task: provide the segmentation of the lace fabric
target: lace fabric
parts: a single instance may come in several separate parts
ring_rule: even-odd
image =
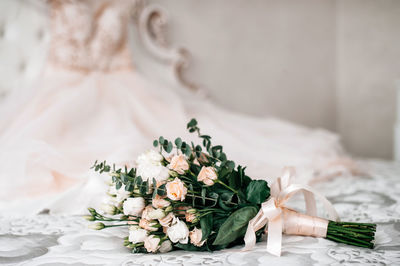
[[[13,218],[0,216],[0,263],[24,265],[154,265],[398,265],[400,261],[400,211],[398,207],[400,202],[400,195],[397,183],[400,164],[373,161],[367,163],[372,170],[370,178],[346,179],[331,180],[329,183],[321,184],[319,188],[335,205],[343,220],[352,221],[377,222],[378,226],[375,246],[374,250],[344,245],[320,238],[293,236],[283,236],[283,257],[276,257],[266,252],[266,242],[259,242],[252,251],[242,252],[240,246],[212,253],[206,252],[195,252],[175,251],[164,254],[132,254],[122,245],[123,239],[127,234],[126,228],[115,228],[99,231],[94,231],[87,228],[88,222],[79,216],[56,215],[39,215],[28,217]],[[301,204],[294,202],[298,208],[302,208]]]
[[[128,36],[127,28],[129,19],[130,8],[129,1],[91,1],[69,0],[50,0],[51,14],[51,22],[52,38],[49,55],[49,63],[64,68],[81,71],[112,71],[121,69],[132,68],[131,55],[129,51],[127,42]]]

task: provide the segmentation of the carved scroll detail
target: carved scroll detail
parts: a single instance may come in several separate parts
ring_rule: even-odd
[[[188,81],[183,77],[183,73],[189,65],[190,58],[190,54],[188,50],[182,47],[171,47],[168,43],[166,36],[168,20],[167,12],[162,8],[156,5],[148,5],[143,7],[138,18],[138,25],[140,34],[145,47],[149,50],[151,54],[157,58],[157,59],[172,65],[174,78],[183,86],[193,91],[198,91],[198,88],[192,83]]]

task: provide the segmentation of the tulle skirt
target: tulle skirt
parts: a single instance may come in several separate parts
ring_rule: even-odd
[[[12,213],[36,213],[48,208],[52,213],[82,213],[88,205],[96,206],[105,192],[104,183],[105,178],[95,174],[89,169],[95,160],[106,160],[111,163],[132,166],[138,154],[152,148],[152,141],[160,136],[173,140],[178,137],[199,143],[197,137],[186,132],[186,123],[192,118],[196,118],[203,133],[212,136],[212,143],[223,145],[228,158],[247,167],[247,173],[254,178],[269,180],[278,176],[283,166],[295,166],[298,170],[300,182],[308,182],[318,173],[327,169],[336,161],[341,160],[344,156],[337,135],[320,129],[311,129],[272,118],[256,118],[224,110],[213,103],[200,97],[184,97],[172,89],[156,85],[148,81],[133,70],[83,73],[76,71],[55,69],[45,72],[31,89],[16,92],[7,99],[0,109],[0,211]]]

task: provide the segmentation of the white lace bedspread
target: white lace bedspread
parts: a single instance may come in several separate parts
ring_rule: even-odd
[[[0,216],[0,265],[184,265],[301,265],[391,265],[400,264],[400,164],[374,161],[366,163],[372,168],[370,177],[346,179],[342,178],[318,186],[319,190],[325,194],[334,204],[343,220],[350,221],[377,222],[378,226],[376,240],[376,246],[373,250],[353,247],[335,243],[327,240],[308,237],[301,237],[285,236],[283,242],[283,250],[282,257],[276,257],[267,253],[265,242],[258,243],[254,250],[247,252],[241,252],[240,247],[212,253],[176,251],[165,254],[132,254],[122,244],[126,232],[120,228],[114,228],[109,230],[95,231],[87,229],[87,222],[78,216],[62,216],[40,215],[15,219]]]

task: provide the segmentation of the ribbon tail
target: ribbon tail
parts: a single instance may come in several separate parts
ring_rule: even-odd
[[[245,246],[242,250],[242,251],[246,251],[250,250],[255,247],[256,241],[256,232],[254,228],[254,224],[256,220],[256,217],[251,220],[250,221],[247,228],[246,233],[244,237]]]
[[[317,212],[316,201],[314,196],[312,192],[305,190],[303,190],[304,200],[305,198],[306,213],[311,216],[317,216]]]
[[[282,231],[283,227],[282,223],[282,219],[281,215],[279,215],[272,220],[268,222],[268,236],[267,251],[272,254],[276,256],[281,256],[282,236]]]

